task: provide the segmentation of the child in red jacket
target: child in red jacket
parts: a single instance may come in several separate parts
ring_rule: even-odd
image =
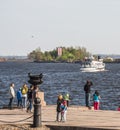
[[[65,99],[61,105],[61,111],[62,109],[61,114],[61,118],[62,116],[61,121],[65,122],[66,120],[67,108],[67,101],[66,103]]]

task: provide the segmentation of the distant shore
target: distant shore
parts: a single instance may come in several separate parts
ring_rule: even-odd
[[[4,58],[0,58],[0,62],[29,62],[42,63],[77,63],[81,64],[82,62],[82,60],[72,61],[73,62],[64,61],[60,61],[52,60],[50,61],[51,60],[45,61],[43,60],[39,61],[35,60],[31,60],[27,58],[22,58],[24,59],[20,58],[22,59],[18,58],[9,58],[11,59]],[[103,62],[106,63],[120,63],[120,59],[116,59],[110,60],[103,59]]]
[[[76,61],[72,62],[60,61],[34,61],[32,62],[39,63],[77,63],[81,64],[83,62],[81,61]],[[104,61],[104,63],[120,63],[120,61]]]

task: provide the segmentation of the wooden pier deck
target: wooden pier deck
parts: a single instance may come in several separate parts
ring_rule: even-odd
[[[63,123],[64,122],[56,122],[56,106],[54,105],[48,105],[46,106],[41,108],[42,113],[42,117],[41,122],[42,120],[42,126],[46,126],[48,129],[45,130],[67,130],[71,128],[71,130],[86,130],[90,129],[92,130],[96,129],[96,130],[100,129],[103,130],[108,129],[115,130],[119,129],[120,130],[120,112],[118,111],[114,111],[92,110],[88,110],[88,108],[80,106],[72,106],[68,107],[67,117],[67,121]],[[0,130],[4,130],[3,127],[7,127],[8,123],[9,124],[9,128],[18,126],[22,128],[24,125],[24,130],[31,129],[27,127],[31,127],[29,126],[33,124],[33,116],[32,118],[33,113],[27,113],[25,110],[17,109],[10,110],[6,109],[0,109]],[[18,130],[17,128],[14,130]],[[11,128],[10,130],[12,130]]]

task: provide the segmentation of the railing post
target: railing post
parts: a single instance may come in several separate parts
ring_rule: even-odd
[[[36,127],[40,127],[41,125],[41,106],[40,101],[41,103],[40,98],[36,98],[34,101],[35,105],[34,103],[34,111],[33,122],[33,126]]]

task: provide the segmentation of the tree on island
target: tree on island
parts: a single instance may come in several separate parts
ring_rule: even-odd
[[[51,51],[47,51],[43,52],[41,51],[40,47],[34,50],[28,54],[28,58],[35,61],[47,62],[45,61],[50,62],[54,61],[57,62],[71,62],[80,61],[84,59],[84,58],[90,56],[91,54],[85,49],[87,48],[81,47],[83,48],[79,47],[74,48],[72,47],[59,47],[62,48],[62,55],[60,55],[59,57],[57,48]]]

